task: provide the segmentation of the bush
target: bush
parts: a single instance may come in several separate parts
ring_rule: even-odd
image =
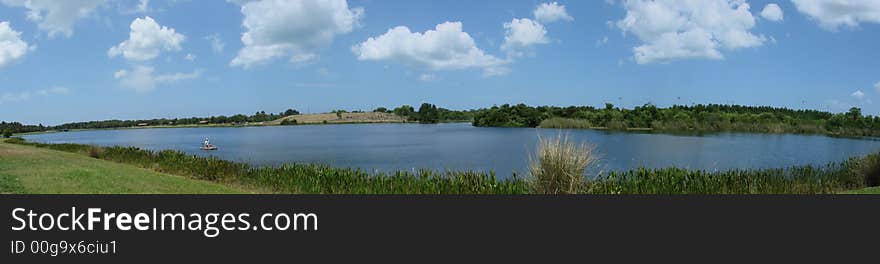
[[[7,128],[2,131],[2,134],[4,138],[9,138],[11,137],[13,133],[12,132],[9,128]]]
[[[297,120],[292,118],[288,118],[290,119],[285,119],[281,121],[280,125],[284,126],[289,125],[295,125],[297,124]]]
[[[533,158],[532,163],[530,168],[531,176],[530,182],[534,191],[543,194],[568,194],[577,193],[581,188],[584,183],[584,172],[587,166],[594,165],[597,161],[593,146],[583,143],[578,144],[571,141],[568,136],[559,135],[554,139],[539,138],[537,149],[537,157]]]
[[[93,146],[89,148],[88,152],[88,156],[94,158],[98,158],[98,159],[102,158],[104,153],[104,149],[100,147],[94,146]]]

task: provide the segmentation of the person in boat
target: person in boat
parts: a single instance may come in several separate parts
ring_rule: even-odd
[[[211,145],[208,138],[206,137],[204,142],[203,144],[203,148],[209,148],[213,145]]]

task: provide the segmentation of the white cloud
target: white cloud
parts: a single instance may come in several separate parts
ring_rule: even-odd
[[[507,51],[510,54],[521,55],[518,50],[537,44],[544,44],[549,42],[548,38],[546,37],[547,31],[542,24],[527,18],[519,19],[514,18],[511,22],[504,23],[503,27],[506,29],[505,40],[500,49]]]
[[[244,46],[230,63],[231,66],[240,66],[247,68],[264,63],[279,57],[290,57],[292,62],[300,62],[316,58],[318,50],[331,44],[335,36],[348,33],[358,26],[363,13],[363,8],[349,8],[347,0],[263,0],[261,1],[232,1],[243,5],[240,10],[244,16],[242,24],[247,31],[242,34],[241,40]]]
[[[30,50],[33,48],[21,39],[21,32],[16,31],[11,27],[9,22],[4,21],[0,23],[0,68],[21,58]]]
[[[352,47],[352,51],[356,54],[359,60],[392,60],[408,64],[426,67],[433,70],[454,70],[475,68],[483,69],[487,74],[502,71],[497,68],[508,62],[487,54],[476,46],[474,39],[467,33],[462,30],[462,22],[445,22],[437,25],[434,30],[428,30],[423,33],[417,32],[412,32],[406,26],[398,26],[388,30],[385,34],[375,37],[371,37],[365,41]]]
[[[161,50],[172,51],[177,51],[181,50],[181,43],[185,40],[185,36],[178,33],[172,28],[161,26],[154,20],[148,16],[144,18],[137,18],[133,20],[130,26],[130,30],[129,39],[124,41],[116,46],[112,47],[108,50],[108,56],[113,57],[120,55],[129,60],[141,61],[150,60],[158,56]]]
[[[857,90],[851,94],[851,98],[852,97],[856,99],[861,100],[865,98],[865,93],[860,90]]]
[[[184,57],[185,60],[190,61],[194,61],[196,59],[196,55],[195,55],[191,53],[187,53]]]
[[[877,92],[880,93],[880,81],[878,81],[878,82],[874,84],[874,87]]]
[[[43,89],[35,91],[23,91],[14,93],[8,92],[0,94],[0,104],[11,102],[15,102],[28,100],[36,96],[62,95],[69,94],[71,90],[65,87],[56,86],[49,89]]]
[[[719,49],[733,50],[761,46],[766,39],[762,36],[757,36],[748,31],[755,26],[755,19],[749,10],[749,5],[742,0],[690,0],[686,1],[670,0],[647,1],[643,0],[626,0],[623,5],[627,12],[626,17],[616,22],[617,27],[626,33],[632,33],[642,41],[642,45],[633,48],[635,62],[642,64],[692,58],[723,59],[723,55]]]
[[[784,14],[782,10],[778,5],[774,3],[771,3],[766,5],[763,9],[760,14],[766,20],[775,22],[782,21],[784,18]]]
[[[73,28],[76,21],[89,15],[99,6],[105,2],[105,0],[0,0],[5,5],[16,7],[23,7],[27,9],[27,19],[38,24],[40,30],[47,31],[50,38],[62,34],[67,37],[71,37],[73,33]]]
[[[219,34],[213,34],[205,37],[205,39],[210,41],[211,46],[212,50],[216,53],[222,53],[225,47],[225,43],[223,41],[219,36]]]
[[[190,73],[177,73],[154,75],[154,67],[138,65],[129,70],[120,70],[114,73],[114,78],[118,80],[123,87],[134,89],[136,92],[141,93],[148,92],[154,90],[156,86],[160,84],[171,83],[183,80],[199,78],[202,72],[201,70],[197,70]]]
[[[803,13],[818,21],[821,27],[827,30],[837,30],[840,26],[856,27],[861,23],[880,23],[880,1],[874,0],[792,0],[799,12]]]
[[[559,5],[556,1],[551,3],[543,3],[537,6],[533,13],[536,20],[542,23],[550,23],[558,21],[572,21],[575,19],[568,14],[564,5]]]

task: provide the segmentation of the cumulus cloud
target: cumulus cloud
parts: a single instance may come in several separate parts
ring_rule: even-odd
[[[556,2],[550,3],[543,3],[537,6],[537,7],[533,12],[535,19],[541,23],[550,23],[558,21],[572,21],[575,19],[568,14],[564,5],[561,5]]]
[[[170,51],[177,51],[181,50],[181,43],[185,40],[185,36],[178,33],[172,28],[161,26],[154,20],[148,16],[144,18],[137,18],[133,20],[130,26],[130,30],[129,39],[124,41],[116,46],[112,47],[108,50],[108,56],[113,57],[121,55],[128,60],[141,61],[150,60],[158,56],[161,50]]]
[[[76,21],[89,15],[99,6],[105,2],[105,0],[10,0],[0,0],[5,5],[16,7],[22,7],[28,9],[26,13],[27,19],[38,24],[39,29],[47,32],[51,39],[59,34],[62,34],[67,37],[71,37],[73,33],[73,28]]]
[[[514,18],[511,22],[504,23],[503,27],[506,31],[505,36],[505,40],[501,47],[502,50],[519,55],[517,50],[538,44],[544,44],[549,42],[548,38],[546,37],[547,31],[543,25],[537,22],[527,18],[519,19]]]
[[[856,27],[861,23],[880,23],[880,1],[874,0],[792,0],[798,11],[807,15],[818,22],[822,28],[833,31],[838,29],[842,26],[851,27]]]
[[[184,57],[185,60],[190,61],[194,61],[196,59],[196,55],[195,55],[191,53],[187,53]]]
[[[5,22],[0,22],[0,68],[23,57],[32,48],[26,42],[21,39],[21,32],[16,31],[11,27],[9,22],[3,21]]]
[[[242,24],[246,31],[240,38],[244,46],[230,63],[231,66],[239,66],[247,68],[281,57],[288,57],[293,62],[301,62],[316,58],[318,50],[331,44],[334,38],[338,35],[349,33],[356,27],[363,16],[363,8],[349,8],[347,0],[264,0],[260,1],[231,1],[242,5],[241,12],[244,16]]]
[[[36,96],[64,95],[70,93],[70,90],[65,87],[58,86],[48,89],[43,89],[35,91],[8,92],[0,94],[0,104],[11,102],[23,101],[28,100]]]
[[[865,93],[860,90],[857,90],[851,94],[851,98],[852,97],[856,99],[861,100],[865,98]]]
[[[358,59],[363,61],[370,60],[392,60],[407,64],[426,67],[432,70],[452,70],[476,68],[481,69],[488,75],[496,75],[504,70],[497,69],[508,62],[488,54],[476,46],[474,39],[467,33],[463,31],[461,22],[445,22],[437,25],[434,30],[428,30],[423,33],[417,32],[412,32],[406,26],[398,26],[388,30],[385,34],[375,37],[371,37],[365,41],[352,47],[352,51],[356,54]]]
[[[114,78],[118,80],[122,86],[132,89],[139,93],[148,92],[154,90],[157,85],[161,84],[177,82],[178,81],[197,78],[201,76],[202,72],[201,70],[197,70],[190,73],[180,73],[160,74],[158,75],[154,74],[154,68],[149,66],[138,65],[129,70],[120,70],[114,73]]]
[[[642,45],[633,48],[635,61],[640,64],[660,62],[691,58],[724,59],[723,55],[719,49],[733,50],[761,46],[766,39],[762,36],[757,36],[749,31],[755,26],[755,19],[749,10],[750,6],[742,0],[694,0],[690,1],[664,0],[649,1],[643,0],[628,0],[623,3],[627,13],[625,18],[616,22],[616,26],[624,32],[633,34],[642,41]]]
[[[763,9],[760,14],[766,20],[775,22],[782,21],[784,18],[784,14],[782,10],[778,5],[774,3],[771,3],[766,5]]]
[[[544,24],[559,21],[572,21],[574,18],[567,14],[565,6],[559,5],[556,1],[552,3],[545,3],[538,5],[533,12],[535,19],[521,18],[515,18],[509,22],[503,24],[505,31],[505,40],[501,47],[501,49],[507,52],[509,57],[513,57],[522,56],[529,47],[539,44],[545,44],[550,42]]]

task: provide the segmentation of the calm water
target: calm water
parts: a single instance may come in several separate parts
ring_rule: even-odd
[[[224,159],[247,162],[256,165],[274,165],[293,162],[318,162],[340,167],[358,167],[372,171],[411,170],[415,168],[493,170],[501,177],[508,177],[513,171],[524,172],[539,135],[556,136],[558,130],[525,128],[482,128],[464,124],[419,125],[415,124],[354,124],[350,125],[327,125],[221,128],[132,129],[69,132],[31,135],[25,136],[28,140],[50,143],[77,143],[109,146],[113,145],[134,146],[153,150],[172,149],[200,155],[215,155]],[[688,136],[640,133],[620,133],[586,130],[566,130],[574,140],[587,141],[597,146],[601,157],[600,167],[604,170],[614,170],[638,167],[663,167],[676,166],[684,168],[718,170],[734,168],[762,168],[825,163],[880,151],[880,141],[801,135],[742,134],[731,133],[696,136]],[[206,136],[220,148],[216,151],[207,152],[198,149]]]

